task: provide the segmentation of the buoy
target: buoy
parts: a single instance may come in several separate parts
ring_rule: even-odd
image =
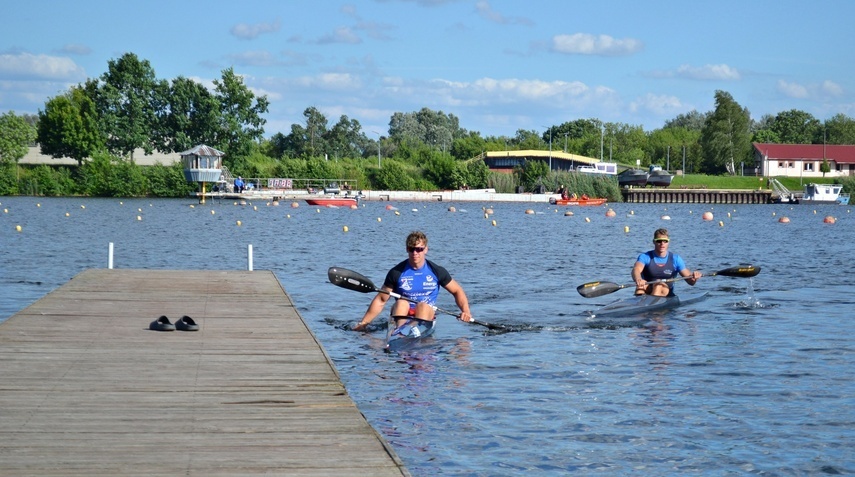
[[[497,224],[496,220],[492,220],[492,226],[496,226]]]
[[[704,212],[702,216],[702,219],[706,221],[712,221],[714,217],[712,213],[713,212]]]
[[[719,221],[719,226],[721,227],[725,226],[724,225],[723,221]]]
[[[242,224],[243,223],[239,220],[237,220],[236,223],[237,226],[241,226]]]
[[[564,216],[572,216],[574,215],[572,211],[565,211]]]
[[[586,222],[590,222],[590,218],[586,217],[585,220]]]
[[[823,221],[825,222],[823,223],[833,224],[837,221],[836,220],[834,217],[830,216],[826,216]]]
[[[420,210],[416,208],[414,208],[413,207],[412,212],[417,212]]]
[[[789,217],[783,216],[777,221],[780,223],[789,223],[790,221]]]
[[[494,213],[493,209],[492,208],[488,208],[485,210],[486,214],[490,215]]]
[[[394,214],[399,216],[400,214],[400,212],[396,210],[395,210]]]
[[[382,220],[381,216],[380,218],[379,216],[377,219],[378,222],[381,222]]]
[[[773,211],[772,214],[773,217],[777,214]]]
[[[41,206],[40,203],[37,203],[37,207],[40,207]]]
[[[318,213],[320,213],[320,208],[317,208],[316,211]]]
[[[191,208],[195,208],[195,205],[191,204],[190,207]]]
[[[142,209],[140,208],[138,208],[138,212],[142,213],[140,212],[142,212]]]
[[[385,207],[386,210],[393,210],[396,208],[390,204],[387,204]]]
[[[625,226],[624,228],[624,232],[627,233],[629,233],[630,229],[629,226]]]
[[[257,211],[257,206],[253,206],[253,210],[256,211]],[[279,203],[275,204],[278,205],[278,204]]]
[[[530,214],[528,215],[534,214],[534,210],[530,209],[526,209],[525,212],[525,214]]]
[[[355,204],[351,204],[350,207],[351,210],[357,210],[358,208],[359,207]]]
[[[348,226],[343,226],[343,232],[345,232],[345,233],[349,231],[349,230]]]
[[[616,212],[612,209],[611,208],[605,213],[606,217],[614,217],[616,216]]]
[[[454,206],[450,206],[448,209],[449,212],[456,212],[456,208]]]
[[[290,219],[291,218],[290,214],[286,214],[286,218]]]
[[[20,225],[16,225],[16,230],[17,232],[21,232],[22,231],[22,227]]]
[[[85,209],[85,205],[81,205],[81,209]]]
[[[140,221],[142,220],[142,217],[141,216],[137,216],[137,220]]]
[[[817,211],[815,210],[813,210],[814,215],[818,214],[817,213]]]
[[[215,213],[215,211],[213,210],[211,210],[211,214],[214,215]]]
[[[671,217],[667,215],[663,215],[662,217],[661,215],[661,220],[671,220]]]
[[[291,205],[292,208],[297,208],[299,207],[299,203],[295,201],[296,202],[292,202]]]
[[[485,220],[486,219],[490,217],[489,216],[486,212],[484,215]]]
[[[67,217],[71,216],[70,215],[70,213],[66,212],[65,215]]]

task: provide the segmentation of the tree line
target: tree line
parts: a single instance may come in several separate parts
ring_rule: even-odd
[[[231,67],[224,70],[211,89],[189,78],[158,79],[150,63],[129,52],[108,63],[106,72],[48,100],[36,116],[18,116],[11,112],[0,115],[0,193],[69,193],[103,195],[134,194],[161,195],[164,183],[175,187],[174,195],[184,195],[190,186],[178,186],[178,168],[165,168],[153,185],[142,170],[134,174],[134,151],[177,153],[202,143],[226,152],[224,161],[234,175],[249,177],[344,178],[371,189],[434,190],[465,186],[516,190],[521,185],[529,190],[538,185],[558,183],[562,178],[530,161],[510,178],[490,172],[482,161],[472,160],[482,152],[549,148],[633,166],[655,164],[689,173],[735,174],[741,162],[753,164],[752,142],[855,144],[855,119],[839,114],[823,122],[806,112],[794,109],[752,120],[750,112],[725,91],[715,91],[715,108],[708,112],[691,111],[665,122],[662,128],[645,132],[642,126],[601,121],[595,118],[569,120],[541,131],[520,129],[512,136],[487,136],[463,128],[455,115],[425,108],[419,111],[393,113],[386,131],[364,131],[359,121],[342,114],[334,124],[313,106],[304,111],[302,121],[265,139],[263,115],[268,112],[269,99],[253,94]],[[78,168],[19,169],[17,163],[35,142],[47,156],[72,158],[78,161]],[[142,183],[136,187],[120,186],[125,174]],[[125,171],[111,178],[103,169]],[[85,176],[94,174],[97,168],[99,180]],[[52,178],[52,184],[38,184]]]

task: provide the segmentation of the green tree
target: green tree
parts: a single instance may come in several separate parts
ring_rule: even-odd
[[[140,60],[134,53],[126,53],[117,60],[108,60],[108,71],[101,76],[100,81],[95,90],[95,99],[102,122],[102,130],[106,132],[108,150],[113,154],[133,160],[134,149],[141,148],[149,155],[156,145],[156,132],[158,128],[158,111],[162,110],[166,92],[169,86],[163,81],[157,80],[153,69],[147,60]]]
[[[216,145],[220,113],[220,106],[217,100],[211,92],[201,84],[191,79],[180,76],[170,82],[168,93],[165,98],[166,107],[158,110],[158,126],[153,139],[158,150],[165,152],[181,152],[201,144]]]
[[[709,113],[705,114],[701,113],[696,110],[693,110],[688,113],[681,114],[674,118],[665,122],[664,129],[675,128],[682,128],[691,131],[696,131],[700,133],[703,129]]]
[[[342,115],[337,123],[330,128],[323,137],[325,144],[325,153],[333,159],[348,157],[354,158],[363,156],[367,146],[370,142],[362,131],[361,124],[356,120],[349,119],[346,115]]]
[[[30,144],[36,140],[37,136],[36,128],[31,125],[22,117],[16,115],[11,111],[0,115],[0,162],[12,163],[16,164],[27,154]]]
[[[457,163],[451,155],[437,151],[433,151],[423,165],[425,178],[437,186],[442,189],[450,189],[459,187],[460,184],[455,184],[455,173],[457,169]]]
[[[544,161],[534,160],[530,160],[525,162],[522,166],[515,167],[515,173],[519,178],[519,183],[524,186],[526,191],[532,191],[538,186],[543,184],[549,173],[549,165]]]
[[[827,144],[835,144],[839,145],[846,144],[850,145],[855,144],[855,119],[842,114],[837,114],[825,122],[826,140]]]
[[[256,142],[260,140],[264,133],[263,125],[267,122],[260,116],[268,112],[269,101],[266,96],[256,97],[245,85],[242,78],[234,73],[233,67],[222,71],[222,78],[214,81],[216,98],[220,107],[220,112],[217,136],[216,147],[226,153],[225,160],[232,163],[237,162],[250,155]]]
[[[715,101],[716,107],[713,113],[709,116],[702,132],[701,141],[704,159],[702,172],[715,174],[726,171],[731,174],[736,174],[735,161],[750,161],[751,148],[749,127],[750,115],[747,109],[740,106],[729,93],[719,90],[715,94]]]
[[[415,181],[407,172],[402,163],[394,159],[388,159],[384,161],[382,168],[375,173],[373,180],[375,187],[380,190],[411,190],[415,189]]]
[[[799,110],[794,109],[777,114],[769,128],[779,137],[779,142],[787,144],[812,144],[821,143],[822,139],[822,124],[809,113]]]
[[[37,138],[41,148],[42,153],[57,158],[68,157],[77,161],[80,166],[85,159],[105,149],[105,141],[99,125],[96,105],[82,87],[72,87],[66,94],[52,98],[46,103],[44,111],[39,111]]]
[[[485,139],[481,137],[479,133],[475,132],[470,132],[459,138],[454,139],[451,150],[451,153],[454,158],[458,160],[468,160],[479,155],[483,152],[487,150],[487,143]]]

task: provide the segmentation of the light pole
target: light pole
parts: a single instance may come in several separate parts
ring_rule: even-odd
[[[566,153],[567,153],[567,148],[568,132],[566,132],[564,133],[565,139],[564,149],[563,152]]]
[[[378,135],[378,140],[377,144],[378,148],[378,169],[382,168],[381,167],[381,154],[380,141],[381,137],[379,132],[373,131],[374,133]]]
[[[550,173],[552,170],[552,128],[550,125],[549,130],[549,167]],[[545,127],[547,126],[543,126],[541,127]]]

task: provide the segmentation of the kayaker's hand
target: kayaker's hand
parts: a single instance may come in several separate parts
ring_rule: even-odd
[[[462,313],[458,316],[458,320],[463,321],[468,323],[472,321],[472,317],[471,313],[465,312],[460,312]]]
[[[635,281],[635,282],[637,290],[643,290],[646,288],[647,284],[647,282],[643,279],[639,279]]]
[[[353,327],[353,331],[365,331],[370,323],[359,322]]]

